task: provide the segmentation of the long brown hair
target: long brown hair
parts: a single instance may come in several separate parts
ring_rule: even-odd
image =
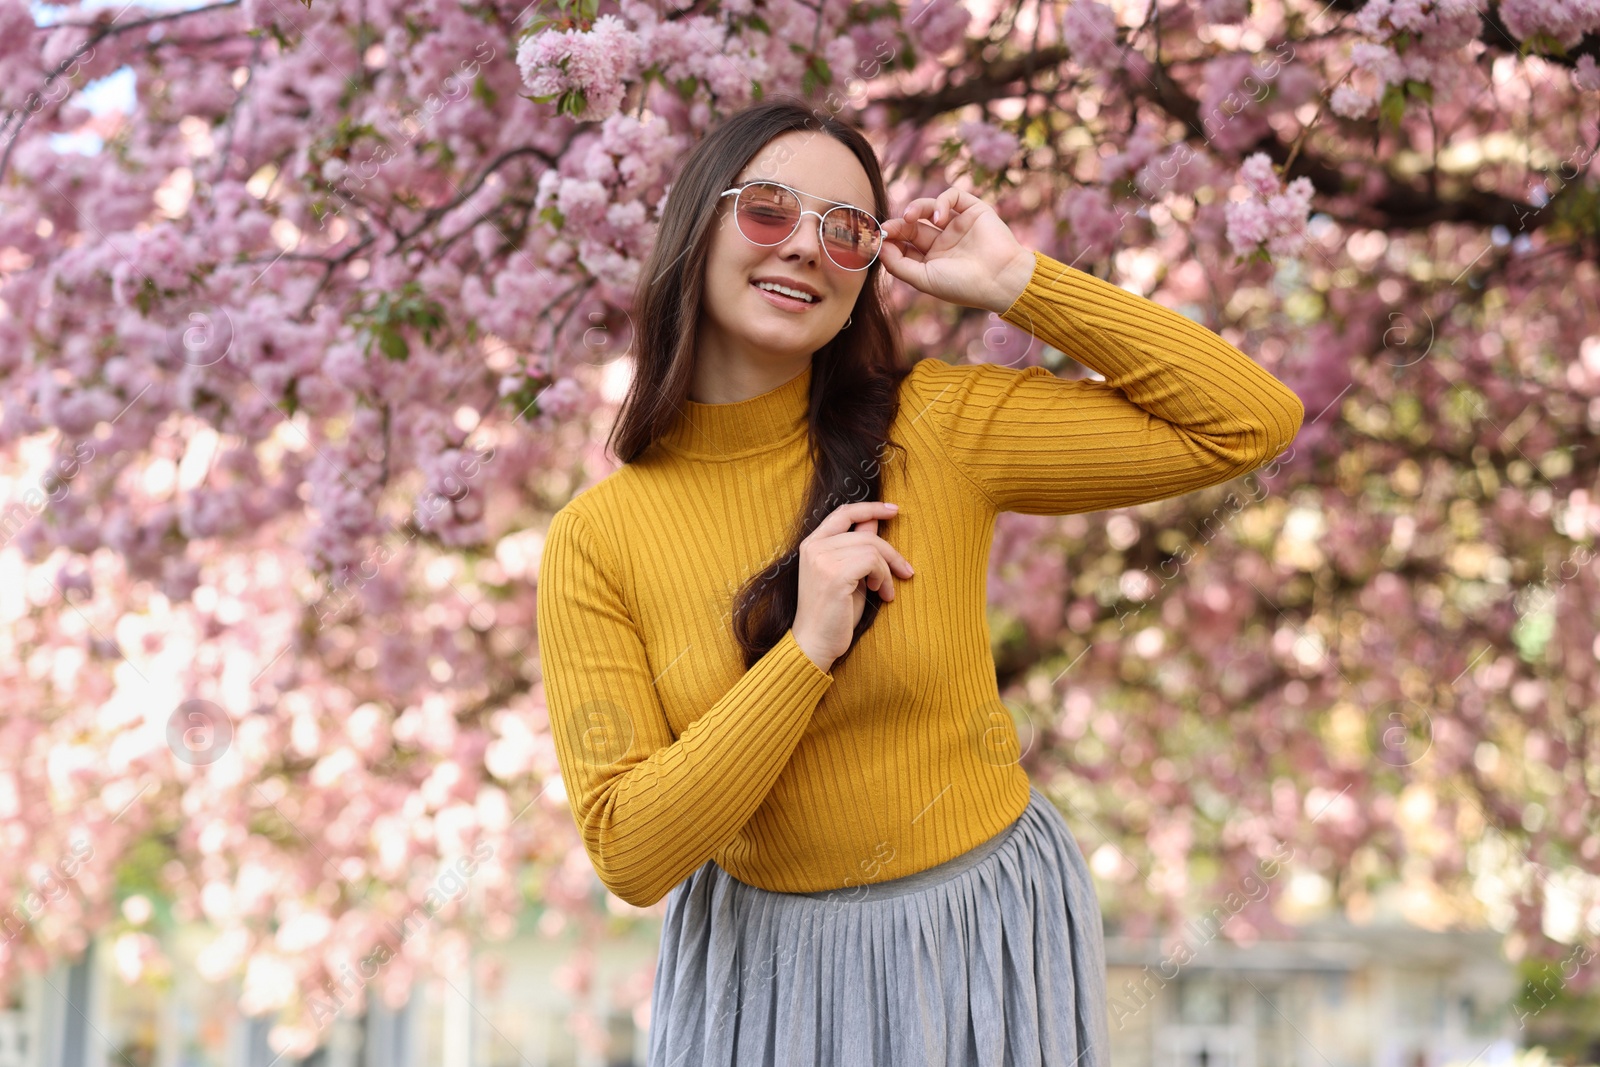
[[[874,215],[888,218],[887,195],[877,154],[859,130],[793,96],[772,96],[729,115],[689,153],[668,195],[655,244],[643,268],[634,297],[634,374],[608,443],[623,463],[633,462],[671,426],[690,389],[694,366],[694,345],[713,224],[723,191],[770,139],[790,131],[822,132],[847,146],[861,162],[871,183]],[[847,327],[813,353],[808,414],[808,438],[813,474],[788,545],[767,566],[749,577],[733,600],[732,628],[748,670],[776,644],[793,624],[797,608],[800,544],[836,507],[856,501],[881,499],[881,470],[901,380],[909,373],[898,331],[880,288],[882,259],[871,264]],[[836,669],[874,620],[882,599],[871,589],[848,650],[833,663]]]

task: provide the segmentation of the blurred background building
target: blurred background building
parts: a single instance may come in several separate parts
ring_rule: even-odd
[[[1185,953],[1112,933],[1107,938],[1112,1062],[1121,1067],[1491,1067],[1511,1063],[1521,1030],[1514,1002],[1521,982],[1494,932],[1435,932],[1397,924],[1357,926],[1339,918],[1298,926],[1294,938],[1240,946],[1219,937],[1189,942]],[[659,930],[647,920],[603,948],[587,1004],[606,1029],[606,1052],[585,1049],[567,1025],[577,1003],[555,978],[570,944],[529,931],[492,949],[500,974],[492,990],[473,985],[474,969],[456,979],[419,982],[410,1003],[396,1013],[375,1001],[360,1015],[348,1010],[329,1023],[328,1043],[304,1061],[275,1056],[267,1043],[269,1021],[239,1016],[234,991],[214,985],[176,964],[166,989],[123,985],[101,951],[31,981],[21,1001],[0,1017],[0,1067],[620,1067],[643,1063],[648,1015],[617,1002],[612,993],[654,960]]]

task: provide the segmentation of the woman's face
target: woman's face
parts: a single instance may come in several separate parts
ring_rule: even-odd
[[[850,316],[869,271],[844,269],[831,260],[821,246],[817,215],[805,214],[794,233],[776,245],[762,246],[751,243],[739,232],[734,215],[735,196],[720,199],[709,252],[697,339],[700,357],[724,368],[735,362],[769,363],[789,371],[839,333]],[[791,131],[771,139],[733,180],[730,188],[763,179],[779,182],[801,192],[801,209],[823,213],[839,201],[875,214],[871,187],[866,171],[852,151],[826,133]],[[820,298],[808,305],[764,292],[754,284],[763,278],[815,293]]]

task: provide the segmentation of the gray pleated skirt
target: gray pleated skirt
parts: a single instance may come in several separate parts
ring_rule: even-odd
[[[844,889],[796,894],[769,891],[737,881],[710,860],[669,892],[653,989],[647,1067],[1110,1067],[1105,960],[1100,908],[1084,858],[1059,810],[1032,785],[1029,805],[1010,827],[968,852],[914,875]]]

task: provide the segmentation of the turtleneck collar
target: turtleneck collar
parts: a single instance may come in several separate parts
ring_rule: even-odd
[[[713,404],[685,400],[671,427],[657,440],[673,452],[702,459],[729,459],[778,446],[803,433],[806,429],[812,367],[809,361],[802,371],[787,382],[756,396],[738,402]]]

